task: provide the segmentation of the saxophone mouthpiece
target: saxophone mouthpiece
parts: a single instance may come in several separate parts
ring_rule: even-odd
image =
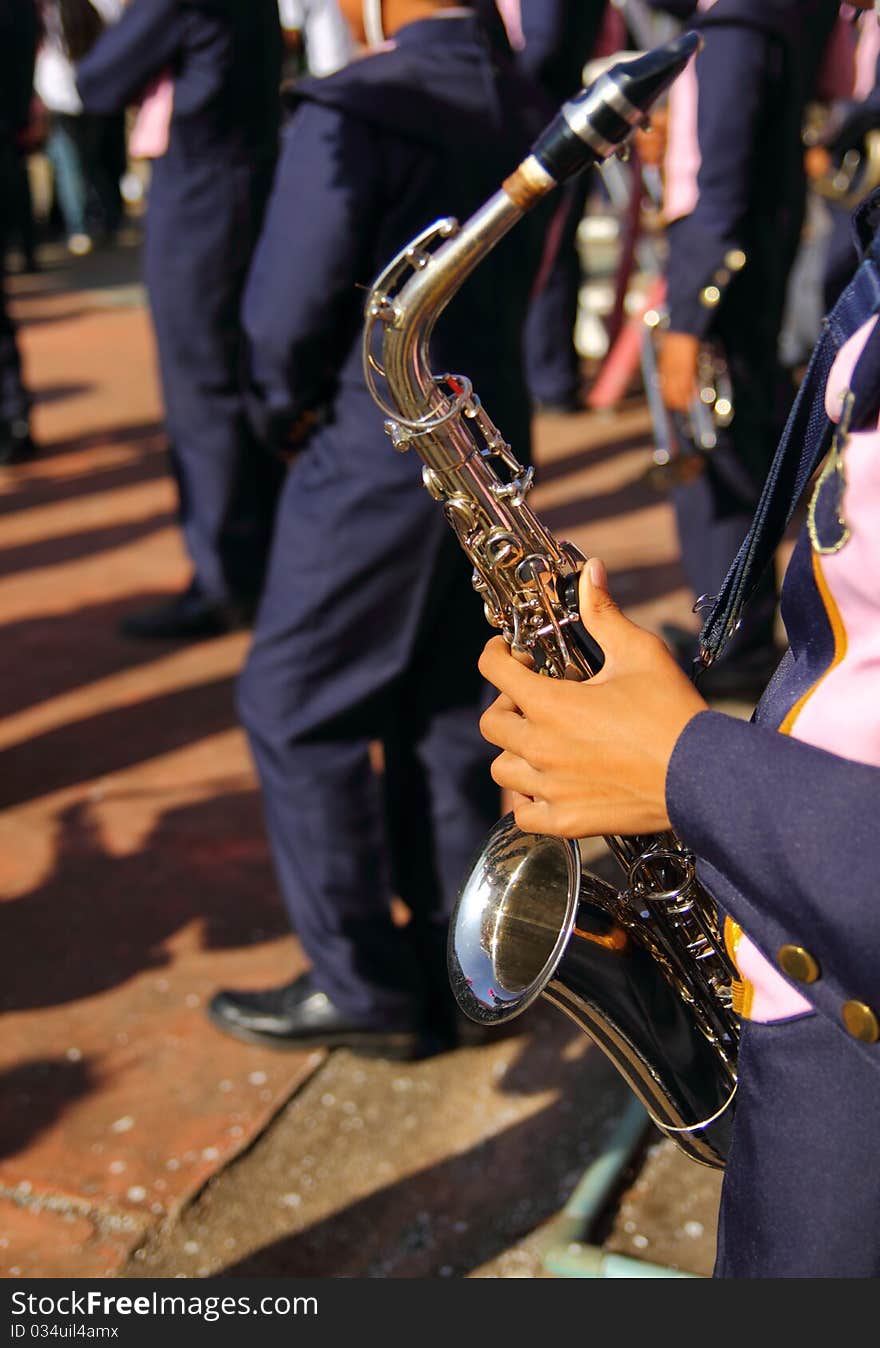
[[[534,145],[530,156],[504,186],[517,199],[510,187],[520,186],[519,204],[526,208],[546,192],[596,162],[600,162],[618,152],[636,128],[645,122],[653,105],[668,89],[702,45],[702,38],[691,30],[633,60],[616,63],[580,94],[565,104]]]

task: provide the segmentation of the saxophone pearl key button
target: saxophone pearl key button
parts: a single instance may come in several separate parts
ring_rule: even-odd
[[[875,1043],[880,1037],[880,1023],[876,1014],[871,1007],[864,1003],[852,1000],[845,1003],[842,1009],[842,1017],[848,1033],[857,1040],[867,1043]]]
[[[809,984],[817,981],[820,975],[820,969],[818,963],[812,954],[804,948],[796,945],[786,944],[778,950],[777,961],[783,973],[792,979],[798,982]]]

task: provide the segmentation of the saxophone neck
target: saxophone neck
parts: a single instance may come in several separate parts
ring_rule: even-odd
[[[382,364],[387,384],[394,392],[394,400],[405,417],[422,417],[440,399],[429,364],[429,341],[438,318],[470,275],[507,232],[520,220],[524,212],[502,187],[462,226],[451,220],[440,221],[406,249],[387,270],[370,295],[367,319],[383,323]],[[401,265],[413,270],[396,294],[392,289]],[[432,252],[430,244],[442,240]]]

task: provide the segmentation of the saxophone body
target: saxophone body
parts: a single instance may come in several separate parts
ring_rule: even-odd
[[[543,995],[574,1019],[609,1056],[659,1127],[693,1158],[717,1167],[725,1161],[736,1081],[737,1022],[730,1005],[731,967],[720,940],[714,903],[697,880],[693,858],[672,833],[648,837],[610,837],[605,840],[621,874],[618,885],[602,880],[585,866],[582,842],[522,833],[508,815],[493,829],[457,901],[450,928],[449,969],[454,994],[463,1012],[483,1025],[506,1022]],[[396,450],[418,452],[425,486],[440,507],[473,566],[473,585],[483,599],[487,619],[534,668],[550,678],[587,679],[600,669],[604,655],[580,622],[576,592],[583,556],[571,544],[557,540],[526,503],[532,477],[488,415],[467,376],[431,371],[429,344],[435,321],[476,266],[536,201],[581,167],[616,151],[692,54],[698,39],[687,34],[635,61],[617,66],[564,108],[514,174],[462,227],[452,218],[436,222],[410,243],[377,279],[367,300],[364,352],[365,376]]]

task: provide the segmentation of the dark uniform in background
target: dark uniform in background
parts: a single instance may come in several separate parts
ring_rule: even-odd
[[[322,420],[289,471],[279,507],[270,568],[238,700],[258,768],[277,873],[291,921],[312,963],[312,975],[264,994],[220,993],[211,1012],[222,1028],[267,1039],[367,1044],[375,1032],[389,1051],[417,1052],[426,1031],[448,1043],[452,1013],[445,954],[448,915],[470,859],[499,814],[499,801],[477,725],[484,691],[475,663],[487,629],[460,546],[422,483],[418,455],[395,453],[365,384],[360,356],[365,288],[403,245],[439,216],[466,217],[493,193],[522,156],[544,118],[530,116],[530,91],[503,52],[495,53],[476,15],[411,22],[395,34],[395,51],[376,53],[325,79],[298,84],[296,110],[285,133],[277,177],[244,303],[255,376],[280,440],[306,409],[323,408]],[[530,410],[521,367],[522,328],[543,225],[525,223],[491,253],[441,317],[433,344],[433,367],[465,372],[521,458],[528,459]],[[406,929],[391,923],[391,893],[402,896],[414,915]],[[369,744],[384,745],[384,777],[375,774]]]
[[[669,222],[667,279],[670,330],[720,342],[730,368],[735,412],[730,431],[721,431],[703,476],[675,489],[674,498],[684,569],[696,596],[716,594],[748,526],[793,392],[779,365],[778,348],[788,277],[799,243],[805,204],[802,127],[805,104],[814,86],[821,56],[837,14],[837,0],[719,0],[706,12],[688,21],[703,34],[704,46],[695,59],[699,161],[696,204],[688,214]],[[777,586],[768,573],[721,665],[706,678],[722,692],[728,681],[759,692],[775,660],[773,636]],[[701,297],[723,272],[727,256],[740,249],[747,263],[722,289],[721,302],[710,308]],[[672,633],[686,659],[686,634]]]
[[[167,73],[175,83],[167,151],[153,162],[145,237],[145,275],[157,340],[168,429],[180,498],[182,528],[194,571],[191,588],[168,606],[128,620],[126,630],[137,635],[198,635],[222,630],[254,607],[261,586],[279,477],[279,465],[254,441],[247,424],[245,362],[239,303],[271,183],[277,148],[281,38],[276,0],[133,0],[120,22],[106,32],[78,68],[78,87],[87,111],[110,114],[142,96],[152,80]]]
[[[4,269],[7,235],[14,211],[20,165],[17,138],[27,124],[32,93],[34,62],[38,32],[37,14],[31,0],[0,0],[0,463],[14,462],[29,456],[33,451],[29,430],[30,400],[23,382],[15,329],[6,307]]]
[[[823,284],[825,310],[832,307],[850,280],[858,263],[858,254],[851,221],[851,210],[837,203],[829,203],[832,225],[827,246]],[[866,137],[880,132],[880,78],[867,97],[849,107],[827,148],[835,165],[839,167],[848,151],[854,151],[862,156],[861,172],[864,172],[864,158],[866,151]],[[859,177],[853,184],[854,191],[858,191]],[[880,60],[876,71],[880,77]]]
[[[554,261],[531,304],[526,325],[526,367],[529,390],[537,405],[560,410],[578,410],[581,381],[580,359],[574,343],[579,291],[582,278],[576,236],[593,177],[585,172],[566,188],[552,227],[557,249]],[[521,24],[525,45],[517,57],[520,67],[546,94],[553,111],[581,89],[583,68],[595,49],[607,0],[521,0]]]

